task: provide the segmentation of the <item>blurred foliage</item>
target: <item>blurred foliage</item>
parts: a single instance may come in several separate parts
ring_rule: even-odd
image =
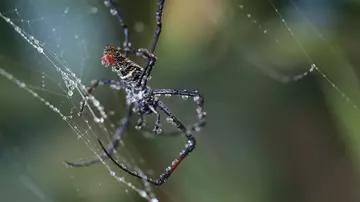
[[[157,51],[158,61],[151,82],[153,88],[197,89],[205,95],[208,124],[197,136],[198,147],[164,186],[154,189],[160,201],[249,201],[253,202],[272,201],[346,202],[359,201],[360,128],[358,123],[360,112],[355,106],[360,104],[358,58],[360,7],[358,0],[335,1],[327,0],[272,1],[281,16],[275,10],[270,1],[230,0],[166,1],[164,13],[163,30]],[[92,154],[81,141],[76,141],[73,131],[48,108],[4,78],[0,76],[0,165],[0,196],[2,201],[142,201],[144,200],[123,185],[114,181],[100,165],[82,169],[68,169],[61,163],[65,160],[72,160]],[[53,13],[62,13],[67,6],[73,14],[66,19],[80,19],[81,25],[68,22],[67,26],[81,27],[80,34],[87,42],[89,58],[82,78],[85,84],[101,76],[114,78],[111,72],[100,68],[99,61],[103,47],[107,44],[122,44],[122,31],[116,19],[110,15],[101,1],[48,1],[36,0],[32,3],[40,15],[49,16]],[[0,66],[22,80],[41,87],[41,71],[35,66],[28,66],[30,60],[37,60],[40,55],[33,50],[28,55],[22,52],[25,43],[4,20],[0,20],[1,33]],[[147,47],[151,46],[155,25],[156,1],[139,0],[133,1],[118,0],[117,4],[130,28],[133,47]],[[160,171],[173,157],[184,143],[181,138],[158,138],[154,141],[145,138],[131,128],[124,143],[132,151],[138,151],[145,162],[145,167]],[[169,105],[187,124],[195,120],[195,106],[175,99],[169,101]],[[324,75],[315,71],[296,82],[283,83],[273,78],[296,75],[308,71],[314,62]],[[124,107],[108,94],[112,92],[103,88],[97,94],[106,107]],[[20,6],[23,2],[1,1],[0,13]],[[97,8],[99,13],[89,16],[80,14],[87,13],[89,8]],[[140,183],[119,171],[119,175],[136,184]],[[145,30],[137,33],[134,27],[140,24]],[[68,56],[70,61],[80,60],[78,55]],[[69,55],[72,44],[61,44],[69,47]],[[352,99],[348,102],[342,94]],[[48,23],[40,20],[39,25]],[[284,17],[287,26],[281,21]],[[29,187],[38,187],[33,191]]]

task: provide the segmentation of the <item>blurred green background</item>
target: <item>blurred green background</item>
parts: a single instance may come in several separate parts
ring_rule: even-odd
[[[155,88],[199,89],[205,96],[205,105],[208,116],[208,125],[196,135],[198,142],[197,148],[184,162],[165,185],[153,189],[160,201],[238,202],[345,202],[360,201],[359,171],[360,153],[360,111],[355,107],[360,104],[359,77],[360,0],[323,0],[273,1],[281,16],[275,10],[270,1],[250,0],[167,0],[163,17],[163,30],[156,53],[158,60],[150,85]],[[3,77],[0,77],[0,202],[42,201],[145,201],[137,193],[110,177],[102,165],[97,165],[86,168],[67,168],[62,162],[66,160],[75,160],[93,155],[81,140],[77,140],[73,130],[52,111],[38,100]],[[115,78],[108,69],[102,68],[99,61],[104,47],[108,44],[122,45],[123,34],[117,20],[111,16],[102,1],[57,1],[53,0],[5,1],[0,2],[0,12],[14,20],[17,25],[46,44],[47,50],[54,50],[82,80],[85,85],[98,78]],[[51,93],[39,89],[42,96],[67,114],[71,111],[62,107],[73,100],[50,92],[61,92],[57,82],[62,82],[60,74],[1,18],[0,23],[0,67],[35,88],[47,83],[45,88]],[[144,138],[141,133],[131,128],[125,136],[124,144],[133,160],[143,168],[160,172],[176,155],[184,143],[183,138]],[[156,1],[140,0],[129,1],[117,0],[117,5],[130,29],[130,35],[133,47],[150,47],[155,27]],[[195,106],[191,101],[172,98],[165,101],[185,123],[189,124],[196,120]],[[121,116],[124,104],[122,95],[102,87],[95,94],[107,108],[117,109],[115,113]],[[313,62],[324,74],[314,71],[296,82],[280,82],[309,71]],[[112,166],[118,175],[141,187],[141,183]],[[117,122],[120,118],[116,116],[113,121]]]

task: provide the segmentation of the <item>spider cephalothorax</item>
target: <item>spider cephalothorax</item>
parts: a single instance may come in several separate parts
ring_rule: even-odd
[[[151,95],[151,89],[148,87],[143,88],[141,85],[137,85],[142,73],[144,72],[144,68],[134,62],[128,58],[122,53],[121,48],[110,45],[104,49],[104,53],[101,59],[101,63],[106,67],[111,67],[113,71],[117,73],[123,86],[122,86],[126,93],[126,99],[128,105],[133,105],[133,111],[138,113],[139,115],[146,114],[150,114],[153,112],[150,106],[155,104],[154,101],[156,100],[155,96]],[[147,50],[140,49],[136,51],[140,54]]]
[[[206,114],[203,107],[204,103],[203,95],[197,91],[193,91],[172,89],[151,89],[147,84],[156,61],[154,53],[161,32],[162,22],[162,14],[165,0],[158,0],[158,8],[156,12],[156,21],[157,27],[151,49],[132,49],[130,45],[127,26],[124,23],[122,17],[116,9],[112,0],[105,0],[105,5],[110,7],[110,12],[117,17],[124,31],[125,40],[122,48],[111,46],[106,46],[101,62],[106,67],[111,67],[113,71],[117,73],[119,80],[115,81],[114,80],[102,79],[96,80],[88,89],[86,93],[86,98],[91,94],[94,89],[100,85],[110,85],[116,89],[126,91],[127,110],[121,126],[117,129],[113,139],[109,146],[105,148],[99,138],[98,140],[104,152],[100,157],[87,162],[71,163],[73,162],[66,162],[69,166],[82,167],[94,164],[100,162],[100,159],[110,158],[116,165],[129,174],[138,178],[149,182],[155,185],[160,185],[167,181],[167,180],[186,156],[192,152],[196,145],[196,140],[191,133],[198,130],[205,125],[205,118]],[[138,172],[129,169],[123,164],[118,162],[112,156],[129,124],[133,112],[137,113],[139,118],[134,128],[140,129],[144,122],[144,115],[154,114],[156,118],[153,131],[158,135],[162,132],[160,121],[160,112],[162,112],[167,116],[166,120],[174,125],[179,131],[170,134],[181,134],[185,136],[187,140],[185,147],[180,154],[165,170],[156,180]],[[173,95],[185,98],[192,97],[197,105],[198,122],[187,128],[163,102],[158,99],[162,95],[169,96]],[[142,67],[128,58],[129,54],[140,56],[148,60],[147,66]],[[80,111],[83,112],[86,101],[82,102]]]

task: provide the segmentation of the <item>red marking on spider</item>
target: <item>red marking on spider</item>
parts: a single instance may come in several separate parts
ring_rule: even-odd
[[[101,59],[101,63],[106,66],[107,66],[111,65],[115,63],[115,58],[110,54],[104,54],[104,55]]]
[[[184,158],[184,156],[183,156],[179,158],[177,162],[173,164],[171,168],[169,173],[171,174],[178,166]]]

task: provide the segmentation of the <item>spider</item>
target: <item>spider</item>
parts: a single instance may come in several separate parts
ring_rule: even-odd
[[[106,85],[115,86],[119,89],[124,90],[126,94],[126,100],[127,106],[126,113],[121,126],[117,129],[113,139],[109,146],[105,147],[98,137],[98,141],[104,152],[101,156],[92,160],[85,162],[64,162],[68,165],[74,167],[85,167],[99,162],[103,159],[108,158],[120,168],[129,174],[135,177],[149,182],[154,185],[159,186],[165,183],[178,166],[194,149],[196,145],[196,140],[191,133],[198,130],[205,125],[204,99],[203,95],[197,91],[193,91],[172,89],[151,89],[147,84],[154,66],[156,62],[157,58],[154,54],[157,43],[161,32],[162,24],[162,16],[165,0],[158,0],[157,4],[156,19],[156,23],[157,27],[155,33],[151,49],[133,49],[130,42],[128,28],[124,22],[122,17],[116,8],[113,0],[105,0],[104,3],[110,9],[110,13],[117,17],[123,30],[125,39],[124,38],[123,48],[117,47],[110,45],[105,48],[103,56],[101,60],[102,65],[106,67],[111,67],[113,71],[117,73],[119,79],[118,81],[103,79],[97,80],[87,89],[87,93],[81,105],[80,112],[84,110],[86,100],[91,94],[94,89],[101,85]],[[154,179],[146,175],[127,168],[124,164],[120,163],[112,157],[120,142],[124,133],[128,127],[133,113],[137,114],[139,118],[135,126],[138,130],[144,123],[144,116],[154,114],[156,117],[155,125],[153,130],[157,135],[161,135],[160,110],[167,116],[167,120],[173,123],[179,131],[174,132],[171,134],[183,134],[187,140],[187,144],[180,154],[165,170],[158,179]],[[173,95],[188,97],[192,97],[197,104],[197,112],[199,121],[192,126],[187,128],[167,107],[164,103],[159,100],[160,95],[168,96]],[[142,57],[148,60],[146,67],[140,66],[127,57],[131,54]]]

